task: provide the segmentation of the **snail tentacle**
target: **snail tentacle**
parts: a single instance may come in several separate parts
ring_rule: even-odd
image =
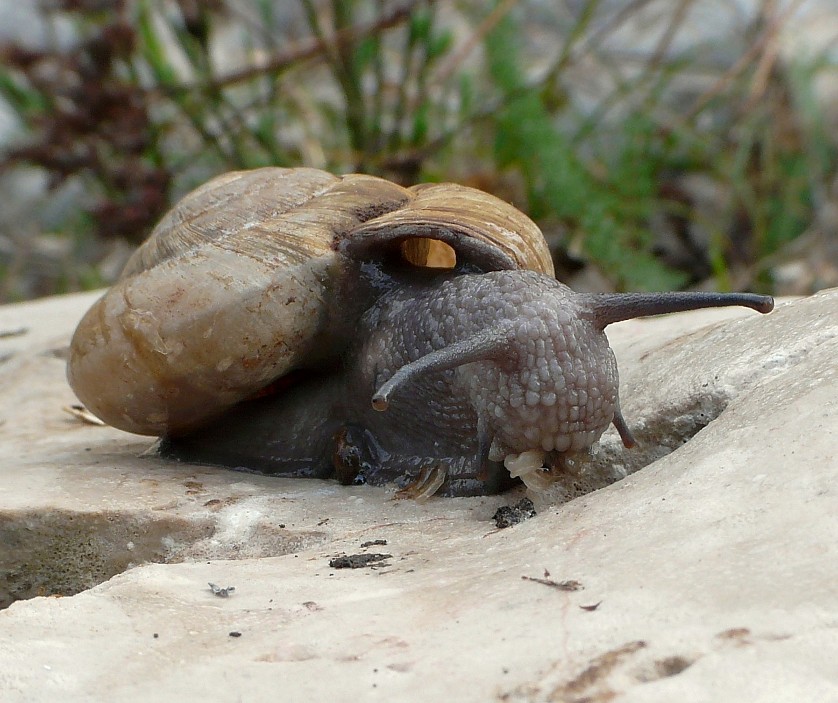
[[[617,322],[635,318],[714,307],[743,306],[761,313],[768,313],[774,308],[773,297],[746,293],[677,292],[653,293],[579,294],[578,299],[582,307],[583,314],[591,317],[600,329]]]
[[[469,363],[502,357],[509,344],[509,333],[513,327],[507,325],[483,330],[469,337],[427,354],[406,364],[396,371],[391,378],[381,385],[372,397],[372,407],[379,411],[386,411],[389,406],[389,397],[395,390],[421,375],[425,374],[450,370]]]
[[[614,426],[617,430],[625,447],[628,448],[632,448],[637,445],[637,441],[627,424],[622,414],[619,404],[619,399],[617,399],[612,422]]]

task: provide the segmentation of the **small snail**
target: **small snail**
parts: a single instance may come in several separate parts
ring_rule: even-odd
[[[166,215],[130,260],[120,280],[85,314],[72,340],[67,378],[82,402],[107,423],[130,432],[163,436],[163,455],[279,475],[338,479],[342,482],[409,483],[416,494],[474,495],[502,490],[517,475],[536,485],[542,465],[556,466],[564,453],[587,449],[614,423],[626,447],[635,443],[619,409],[617,366],[603,330],[608,324],[628,318],[715,306],[743,305],[763,313],[772,310],[773,299],[748,293],[577,294],[555,280],[547,246],[537,226],[514,207],[478,190],[450,184],[403,187],[364,174],[339,177],[313,169],[265,168],[221,175],[188,195]],[[452,256],[456,260],[440,268],[432,260]]]

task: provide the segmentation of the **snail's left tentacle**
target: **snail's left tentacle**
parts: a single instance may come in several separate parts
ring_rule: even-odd
[[[627,448],[635,447],[637,443],[636,439],[627,424],[621,412],[618,399],[615,409],[613,419],[612,421],[620,436],[624,446]]]
[[[741,306],[750,308],[761,313],[768,313],[774,308],[773,297],[746,293],[683,292],[663,292],[655,293],[578,294],[577,299],[584,313],[592,318],[600,329],[613,323],[635,318],[663,314],[715,307]]]

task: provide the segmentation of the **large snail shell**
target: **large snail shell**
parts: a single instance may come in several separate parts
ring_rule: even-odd
[[[90,410],[111,425],[132,432],[157,435],[188,430],[255,393],[291,369],[311,365],[344,349],[347,340],[338,339],[334,319],[347,306],[345,278],[358,274],[354,262],[373,254],[379,248],[427,238],[448,243],[461,259],[485,269],[528,268],[553,274],[549,253],[539,229],[517,209],[481,191],[448,184],[403,188],[382,179],[357,174],[339,177],[313,169],[264,168],[221,175],[186,196],[163,219],[129,261],[120,280],[85,314],[72,340],[67,376],[75,392]],[[420,253],[408,258],[418,264],[429,248],[413,248]]]

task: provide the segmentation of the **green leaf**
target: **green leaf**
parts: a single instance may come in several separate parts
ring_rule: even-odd
[[[484,44],[487,54],[489,74],[492,80],[507,94],[523,87],[525,82],[524,75],[518,65],[518,49],[520,37],[520,28],[507,13],[487,35]]]
[[[139,33],[143,55],[152,71],[159,85],[168,86],[177,85],[177,74],[168,59],[166,51],[161,38],[157,35],[153,17],[153,11],[147,1],[140,4],[137,17]]]
[[[454,36],[453,32],[449,30],[445,30],[429,38],[426,47],[427,57],[429,62],[438,59],[448,53],[454,42]]]
[[[417,146],[422,144],[426,141],[428,132],[428,122],[430,103],[424,100],[418,107],[414,115],[411,139],[412,145]]]
[[[48,107],[47,101],[42,93],[35,89],[27,87],[24,82],[14,77],[11,72],[7,72],[0,67],[0,94],[24,122],[36,114],[43,113]]]
[[[432,17],[429,10],[417,10],[410,16],[409,31],[410,41],[417,43],[425,43],[429,37],[432,25]]]
[[[373,36],[362,39],[355,47],[352,59],[355,69],[359,74],[371,65],[373,61],[381,49],[380,41],[378,37]]]

